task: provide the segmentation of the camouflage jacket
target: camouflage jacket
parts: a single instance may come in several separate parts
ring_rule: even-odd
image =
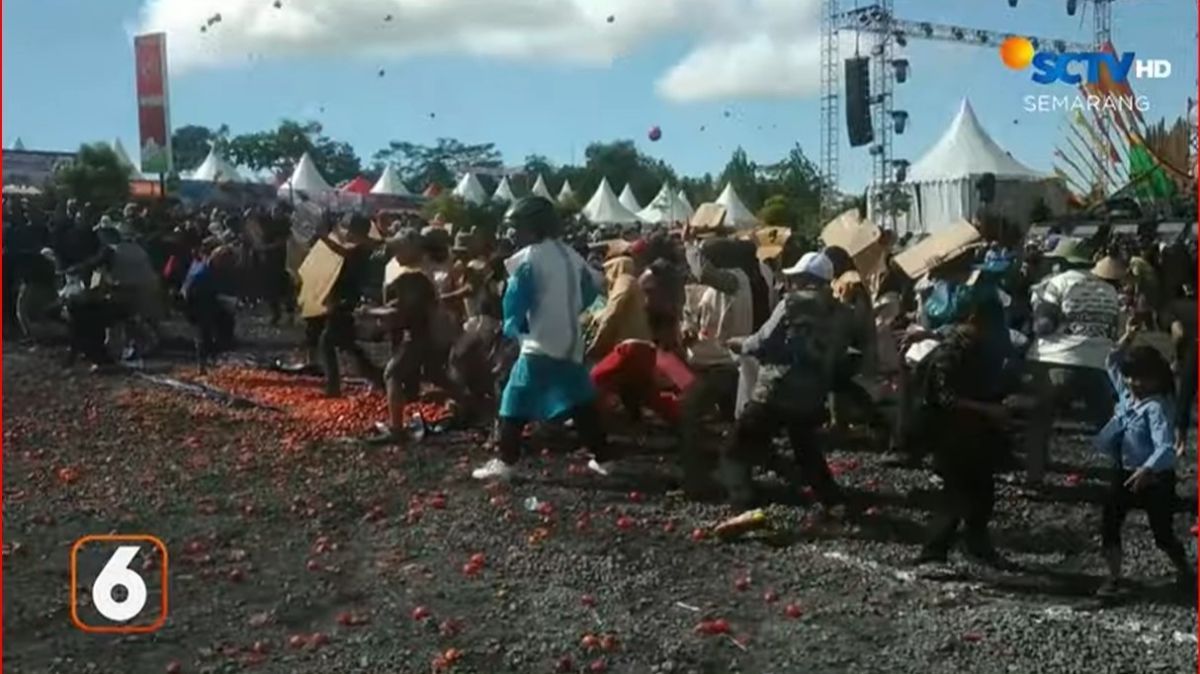
[[[832,386],[837,363],[845,355],[853,327],[853,318],[850,310],[835,299],[828,288],[791,291],[779,303],[766,323],[743,343],[742,354],[757,358],[761,365],[759,378],[753,394],[753,400],[806,415],[819,413]]]

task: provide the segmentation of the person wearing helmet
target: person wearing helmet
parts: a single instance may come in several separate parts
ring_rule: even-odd
[[[520,454],[520,443],[525,423],[572,416],[583,440],[594,455],[588,466],[601,475],[610,471],[606,441],[595,406],[597,394],[583,362],[585,347],[580,317],[597,298],[603,281],[580,255],[560,240],[561,223],[552,201],[534,195],[517,201],[506,214],[506,226],[513,227],[519,251],[504,262],[510,279],[503,297],[503,333],[520,343],[520,352],[502,394],[499,410],[499,455],[472,472],[474,478],[482,480],[507,479],[513,476]]]

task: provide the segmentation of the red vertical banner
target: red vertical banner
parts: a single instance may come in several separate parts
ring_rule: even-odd
[[[166,54],[166,36],[163,32],[137,36],[134,43],[135,49],[136,77],[138,104],[141,169],[143,173],[170,173],[172,166],[171,138],[169,119],[168,84]]]

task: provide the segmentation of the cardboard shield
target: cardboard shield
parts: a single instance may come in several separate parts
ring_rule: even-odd
[[[977,229],[966,221],[959,221],[932,235],[897,255],[895,259],[897,265],[912,279],[918,279],[943,262],[954,258],[981,242],[981,236]]]
[[[314,318],[328,314],[328,299],[344,263],[344,258],[319,239],[306,256],[298,271],[300,286],[298,302],[302,318]]]

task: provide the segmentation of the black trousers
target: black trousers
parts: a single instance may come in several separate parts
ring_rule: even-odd
[[[1132,472],[1117,467],[1113,473],[1108,495],[1102,510],[1102,546],[1104,550],[1119,550],[1121,546],[1121,528],[1129,512],[1136,508],[1145,509],[1157,547],[1164,552],[1179,570],[1191,569],[1183,544],[1176,536],[1173,529],[1173,520],[1176,504],[1175,473],[1171,471],[1155,474],[1153,481],[1135,493],[1123,485]]]
[[[197,355],[202,358],[207,358],[231,346],[234,338],[234,316],[214,297],[192,297],[186,301],[186,315],[194,330]]]
[[[597,461],[604,462],[612,459],[608,445],[606,435],[601,425],[599,413],[594,405],[588,404],[574,409],[570,414],[575,423],[575,427],[584,445],[590,450]],[[522,434],[528,420],[507,417],[501,417],[499,421],[499,458],[510,465],[517,463],[520,459]]]
[[[1197,376],[1197,343],[1193,340],[1186,348],[1177,368],[1177,406],[1176,427],[1182,429],[1189,429],[1192,423],[1192,418],[1196,408]]]
[[[382,381],[382,375],[379,369],[368,357],[356,341],[355,320],[349,310],[335,309],[324,317],[319,339],[319,350],[326,381],[326,394],[339,395],[341,391],[340,369],[338,357],[338,350],[347,353],[355,362],[357,368],[362,376],[377,384]],[[306,329],[313,330],[314,323],[310,323]]]
[[[994,513],[995,499],[995,483],[992,468],[984,462],[973,464],[960,460],[940,467],[939,472],[944,481],[941,503],[930,524],[929,540],[926,544],[926,552],[945,557],[956,540],[961,525],[965,530],[965,538],[968,548],[974,551],[987,552],[991,549],[988,527]],[[958,451],[969,451],[968,447],[960,447]]]
[[[752,470],[755,465],[768,466],[794,485],[807,483],[812,488],[821,502],[828,506],[844,503],[844,496],[833,478],[828,466],[818,430],[823,420],[819,414],[801,415],[791,410],[752,401],[744,409],[736,424],[735,436],[730,444],[726,446],[721,457],[720,478],[734,504],[738,506],[751,506],[756,500],[752,479]],[[772,447],[773,439],[781,430],[786,430],[793,450],[794,460],[790,465],[774,452]]]
[[[71,301],[67,313],[70,349],[72,356],[81,355],[89,362],[95,365],[105,365],[113,363],[105,344],[107,329],[126,316],[118,304],[101,298],[90,297]]]
[[[714,435],[710,425],[706,425],[706,417],[715,412],[722,421],[731,421],[735,415],[738,372],[737,368],[728,365],[694,369],[696,380],[683,394],[680,403],[681,421],[677,430],[680,438],[680,459],[683,467],[685,484],[700,486],[707,482],[716,463],[717,455],[710,443]]]

